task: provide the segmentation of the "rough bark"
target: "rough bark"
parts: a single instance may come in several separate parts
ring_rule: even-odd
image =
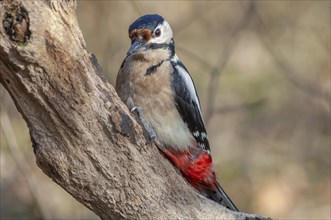
[[[197,194],[181,177],[167,160],[160,154],[155,146],[146,145],[142,129],[119,98],[113,88],[104,78],[95,57],[86,50],[86,46],[75,15],[76,2],[68,0],[58,1],[8,1],[0,1],[0,72],[0,83],[7,89],[20,112],[28,125],[37,164],[47,175],[75,198],[103,219],[264,219],[260,216],[232,212]]]

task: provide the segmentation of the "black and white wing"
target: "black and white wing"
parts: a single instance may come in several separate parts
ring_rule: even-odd
[[[175,93],[175,100],[177,108],[182,118],[187,125],[190,131],[199,145],[207,150],[210,150],[205,127],[202,115],[198,96],[195,87],[194,83],[192,79],[184,65],[180,62],[176,56],[171,61],[172,65],[174,69],[173,76],[173,81],[172,85]]]

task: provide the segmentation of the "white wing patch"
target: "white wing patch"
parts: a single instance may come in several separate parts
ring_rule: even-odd
[[[185,82],[185,84],[190,94],[190,98],[196,103],[199,109],[199,112],[202,116],[202,114],[199,101],[197,95],[193,82],[190,76],[185,69],[178,65],[175,66],[175,67],[178,72],[183,78]],[[176,58],[178,59],[177,55]]]
[[[194,137],[198,137],[199,135],[199,131],[194,131],[196,132],[193,132]]]
[[[175,54],[171,59],[171,60],[173,63],[177,63],[179,60],[178,56]]]

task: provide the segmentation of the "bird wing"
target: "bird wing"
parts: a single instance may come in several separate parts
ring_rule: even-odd
[[[205,127],[202,115],[198,96],[195,87],[194,83],[185,66],[175,56],[175,59],[171,61],[174,70],[173,73],[173,89],[175,93],[175,101],[177,109],[185,123],[186,123],[190,131],[200,146],[207,150],[210,150]]]

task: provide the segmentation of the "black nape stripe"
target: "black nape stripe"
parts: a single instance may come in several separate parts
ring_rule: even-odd
[[[152,43],[148,45],[147,44],[147,49],[153,49],[151,50],[156,49],[168,49],[170,45],[165,43],[162,44]]]
[[[146,50],[152,49],[150,50],[159,49],[165,49],[170,51],[171,52],[170,57],[173,57],[175,53],[174,42],[175,41],[171,40],[170,43],[161,43],[163,44],[153,43],[149,44],[146,46]]]

